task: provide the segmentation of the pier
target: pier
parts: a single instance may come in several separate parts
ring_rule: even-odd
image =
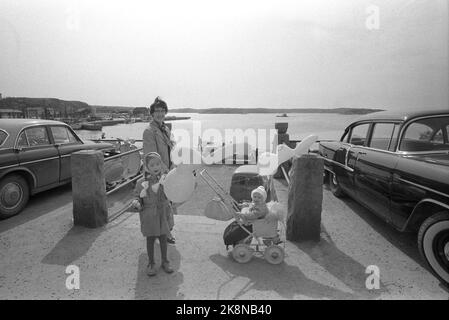
[[[244,265],[234,262],[227,254],[222,241],[222,233],[228,222],[219,222],[202,216],[205,204],[211,195],[199,179],[199,188],[192,200],[178,208],[174,232],[177,242],[175,246],[169,246],[168,254],[176,273],[170,275],[160,272],[155,278],[148,278],[145,271],[147,263],[144,239],[141,234],[138,213],[128,211],[101,228],[93,229],[73,226],[72,215],[72,192],[69,186],[45,192],[38,198],[33,198],[23,213],[0,223],[0,269],[2,273],[0,295],[6,299],[369,299],[447,299],[449,295],[433,276],[421,265],[414,239],[411,235],[399,234],[354,202],[334,198],[329,190],[324,189],[323,200],[321,240],[318,244],[310,242],[300,243],[288,242],[286,246],[287,256],[283,264],[277,266],[269,265],[263,260],[256,258]],[[65,285],[67,265],[77,265],[80,269],[80,290],[68,290]],[[379,266],[381,285],[379,290],[366,290],[365,283],[368,275],[366,271],[369,265]],[[230,175],[236,166],[215,166],[208,169],[227,189],[230,185]],[[286,203],[288,188],[283,180],[275,180],[275,186],[281,202]],[[159,250],[154,251],[159,262]]]
[[[352,200],[335,198],[325,186],[322,191],[319,226],[317,230],[319,237],[309,241],[287,240],[285,261],[279,265],[272,265],[256,257],[246,264],[239,264],[230,257],[223,243],[223,231],[230,221],[223,222],[206,218],[203,213],[207,203],[215,195],[202,179],[197,179],[198,187],[190,200],[178,207],[173,234],[176,238],[176,245],[168,247],[168,257],[176,272],[170,276],[161,271],[151,279],[146,274],[147,259],[144,239],[140,232],[139,214],[123,205],[132,198],[133,182],[138,176],[128,173],[129,179],[123,184],[101,191],[107,203],[100,210],[100,215],[107,212],[107,218],[96,225],[83,227],[74,222],[74,202],[79,191],[68,186],[47,191],[31,199],[29,205],[21,214],[0,222],[0,296],[6,299],[209,299],[344,299],[449,299],[449,291],[423,266],[413,235],[399,233]],[[226,190],[230,189],[232,174],[238,165],[209,165],[206,169]],[[283,177],[273,180],[277,198],[287,211],[289,205],[289,193],[294,192]],[[114,180],[126,173],[114,170],[114,161],[121,161],[140,150],[132,150],[108,160],[111,168],[105,180]],[[78,266],[80,273],[80,289],[70,290],[66,287],[69,266]],[[379,288],[367,287],[367,281],[374,269],[379,271]],[[277,125],[280,130],[278,138],[290,142],[285,125]],[[156,261],[160,262],[159,250],[155,250]],[[308,178],[298,175],[292,182]]]

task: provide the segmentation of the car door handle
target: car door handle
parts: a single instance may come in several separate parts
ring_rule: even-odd
[[[365,155],[368,153],[364,152],[359,152],[358,155]]]

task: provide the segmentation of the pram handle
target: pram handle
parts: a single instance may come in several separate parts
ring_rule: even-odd
[[[240,209],[238,204],[236,200],[231,197],[215,179],[208,173],[206,169],[202,169],[200,172],[201,177],[212,190],[213,191],[219,196],[222,201],[226,204],[228,203],[231,204],[233,209],[233,213],[234,217],[236,212],[240,212]]]

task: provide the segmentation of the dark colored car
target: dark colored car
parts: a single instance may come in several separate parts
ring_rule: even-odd
[[[418,246],[422,256],[436,276],[445,282],[449,283],[449,109],[395,114],[388,112],[381,112],[366,116],[348,126],[340,140],[335,142],[320,142],[319,154],[324,157],[329,186],[334,195],[338,197],[348,195],[401,231],[413,231],[418,233]]]
[[[70,156],[72,152],[91,149],[109,151],[113,151],[113,145],[106,143],[96,143],[88,141],[82,141],[68,125],[57,121],[33,119],[0,119],[0,218],[7,218],[20,212],[27,204],[29,196],[70,182],[71,178]]]
[[[266,202],[272,201],[276,201],[277,199],[273,185],[273,181],[271,177],[263,176],[259,175],[257,165],[242,165],[237,168],[233,173],[231,181],[230,194],[238,203],[245,202],[251,202],[251,191],[260,186],[264,186],[267,193],[267,197]]]

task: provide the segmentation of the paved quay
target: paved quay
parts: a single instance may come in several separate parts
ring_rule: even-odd
[[[193,200],[179,208],[174,232],[177,242],[175,246],[169,246],[169,257],[175,270],[175,274],[167,275],[161,269],[156,277],[150,278],[146,275],[147,258],[144,238],[141,236],[138,213],[126,212],[102,228],[90,229],[73,226],[72,217],[71,191],[69,186],[46,192],[32,199],[27,209],[18,216],[0,222],[0,299],[449,299],[449,293],[423,265],[419,256],[414,235],[400,234],[351,200],[335,199],[328,190],[324,189],[321,242],[317,243],[286,243],[287,256],[281,265],[271,265],[261,258],[255,257],[247,264],[238,264],[229,257],[222,242],[222,233],[228,222],[219,222],[202,216],[203,206],[212,195],[201,182]],[[70,265],[77,265],[80,271],[80,290],[70,290],[66,289],[66,268]],[[371,265],[378,266],[380,273],[380,289],[368,290],[365,285],[367,277],[366,268]],[[286,203],[288,187],[276,180],[276,189],[281,202]],[[216,176],[233,171],[236,167],[226,166],[209,170]],[[231,174],[224,176],[220,182],[228,189]],[[156,246],[156,260],[160,261],[159,251]]]

